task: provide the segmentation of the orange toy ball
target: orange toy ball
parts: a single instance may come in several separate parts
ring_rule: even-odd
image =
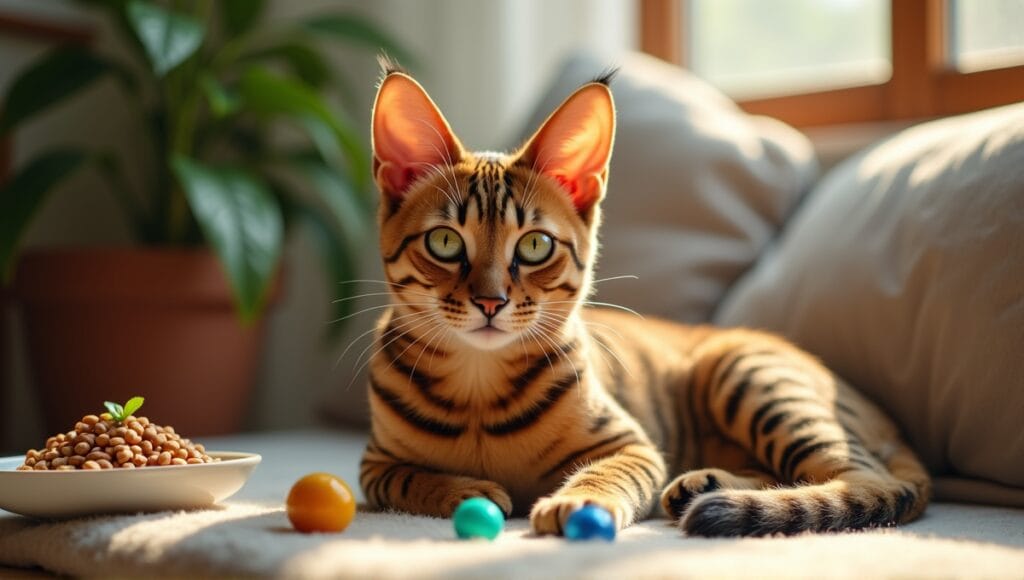
[[[354,517],[356,504],[352,491],[342,479],[327,473],[313,473],[303,477],[292,486],[286,501],[288,517],[293,527],[298,531],[306,533],[315,532],[341,532],[348,526]]]

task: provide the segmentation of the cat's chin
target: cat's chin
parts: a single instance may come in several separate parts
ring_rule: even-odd
[[[506,331],[490,326],[484,326],[471,331],[460,333],[463,340],[473,347],[482,350],[497,350],[512,343],[515,339],[517,335],[511,332]]]

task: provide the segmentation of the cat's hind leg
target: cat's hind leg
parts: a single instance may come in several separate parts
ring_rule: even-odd
[[[679,520],[691,502],[699,495],[727,489],[742,490],[752,490],[763,489],[778,482],[776,478],[770,474],[757,470],[728,471],[718,468],[706,468],[686,472],[679,476],[665,487],[661,496],[661,506],[673,520]]]
[[[762,333],[738,330],[721,332],[697,348],[691,390],[696,411],[722,435],[742,447],[779,481],[795,487],[758,490],[726,489],[701,494],[687,505],[679,523],[687,533],[705,535],[754,535],[835,530],[892,524],[912,520],[924,510],[931,486],[926,470],[900,438],[894,424],[869,402],[841,382],[811,356],[776,337]]]
[[[757,490],[779,485],[778,478],[762,467],[744,447],[722,436],[712,425],[696,425],[699,431],[693,449],[696,453],[683,464],[678,466],[683,472],[664,488],[661,497],[662,508],[674,521],[678,521],[692,501],[700,495],[723,490]]]

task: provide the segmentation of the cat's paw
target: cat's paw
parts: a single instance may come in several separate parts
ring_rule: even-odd
[[[565,524],[572,513],[586,505],[595,505],[608,511],[612,516],[617,530],[621,529],[625,520],[625,511],[614,502],[598,497],[579,494],[559,494],[542,498],[535,503],[530,514],[530,522],[532,531],[538,535],[564,535]]]
[[[678,477],[665,488],[661,497],[661,505],[674,521],[681,517],[692,500],[699,495],[717,490],[723,487],[723,481],[727,481],[733,478],[732,474],[720,469],[711,468],[689,471]]]
[[[457,486],[447,492],[442,503],[442,517],[451,517],[457,507],[464,501],[471,498],[480,497],[488,499],[496,504],[502,511],[507,519],[512,513],[512,502],[508,493],[503,487],[496,483],[484,480],[473,480]]]
[[[758,490],[777,483],[776,479],[768,473],[752,470],[744,470],[738,473],[732,473],[718,468],[706,468],[687,472],[678,477],[664,489],[661,498],[661,504],[665,511],[675,520],[680,520],[696,497],[719,490]]]

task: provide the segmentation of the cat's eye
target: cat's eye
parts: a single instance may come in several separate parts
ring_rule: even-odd
[[[432,255],[436,258],[443,261],[454,261],[462,255],[464,246],[463,240],[459,234],[450,228],[443,227],[439,227],[430,231],[427,235],[426,242],[427,248]]]
[[[538,264],[544,262],[552,255],[554,247],[554,242],[551,236],[539,231],[535,231],[526,234],[518,241],[516,251],[518,258],[523,262],[529,264]]]

